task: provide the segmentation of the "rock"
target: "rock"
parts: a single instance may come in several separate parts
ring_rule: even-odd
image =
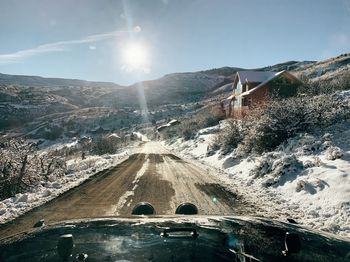
[[[24,194],[18,198],[17,201],[18,202],[28,202],[28,194]]]
[[[295,220],[291,218],[287,218],[287,221],[292,224],[298,224]]]
[[[47,189],[48,190],[45,190],[42,194],[43,198],[44,197],[50,196],[52,192],[51,191]]]
[[[48,177],[48,181],[53,182],[57,179],[56,178],[54,175],[51,175]]]
[[[44,219],[42,219],[38,221],[33,225],[34,228],[41,227],[45,225],[44,223]]]
[[[58,189],[62,187],[62,185],[60,183],[56,182],[52,184],[52,187]]]

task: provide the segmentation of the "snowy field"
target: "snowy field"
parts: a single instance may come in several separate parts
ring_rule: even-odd
[[[164,146],[185,158],[190,158],[199,164],[211,167],[228,185],[254,201],[265,210],[257,215],[286,221],[286,218],[292,218],[300,224],[315,229],[333,233],[345,237],[350,238],[350,133],[350,124],[340,124],[327,129],[319,135],[301,134],[276,150],[259,156],[240,159],[235,158],[233,153],[224,156],[218,151],[213,155],[207,154],[207,150],[215,134],[219,130],[219,126],[204,129],[199,131],[195,139],[187,141],[181,139],[163,142]]]
[[[111,155],[93,156],[89,156],[83,160],[80,158],[67,161],[67,174],[63,177],[60,178],[54,177],[47,182],[43,182],[34,188],[30,192],[23,194],[17,194],[16,196],[0,201],[0,224],[5,223],[23,214],[28,211],[49,201],[72,188],[77,186],[93,175],[101,171],[114,166],[126,159],[129,156],[131,148],[128,148],[116,154]]]

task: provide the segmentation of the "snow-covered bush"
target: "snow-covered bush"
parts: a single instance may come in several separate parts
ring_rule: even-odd
[[[311,185],[306,181],[301,179],[301,181],[300,179],[297,183],[296,190],[296,192],[299,192],[303,190],[308,191],[310,191],[307,189],[311,187]]]
[[[276,185],[280,182],[282,177],[288,176],[292,177],[298,175],[304,167],[302,163],[297,158],[294,154],[288,155],[276,153],[268,153],[261,157],[255,167],[250,171],[249,175],[253,177],[254,179],[259,178],[265,178],[263,185],[267,187],[269,186]]]
[[[233,119],[230,119],[225,122],[225,126],[215,137],[213,142],[211,146],[211,148],[216,149],[214,148],[219,149],[220,147],[224,154],[225,153],[226,153],[233,149],[237,147],[238,145],[242,140],[242,134],[240,129],[240,125],[238,121]]]
[[[290,155],[287,155],[280,158],[273,162],[272,169],[272,176],[278,178],[286,174],[294,174],[298,172],[302,169],[303,169],[303,165],[297,158],[294,154]]]
[[[296,191],[297,192],[301,192],[302,190],[307,192],[311,194],[315,194],[317,191],[318,190],[323,190],[327,184],[326,182],[320,179],[314,179],[310,181],[301,179],[297,182]]]
[[[113,154],[117,152],[117,151],[121,146],[121,141],[117,141],[108,137],[100,137],[94,140],[93,140],[91,144],[92,152],[98,155],[109,154]]]
[[[267,153],[269,154],[265,154],[264,156],[257,160],[257,163],[254,168],[250,171],[249,175],[254,177],[252,178],[255,178],[263,177],[267,174],[271,173],[272,169],[272,165],[274,160],[274,156],[273,153]]]
[[[307,160],[304,162],[303,163],[304,168],[306,168],[319,167],[323,165],[323,163],[319,157],[317,156],[313,156],[312,160]]]
[[[245,119],[241,123],[239,133],[242,139],[236,150],[236,155],[246,156],[252,153],[259,154],[273,150],[278,146],[300,133],[311,132],[315,131],[338,122],[341,122],[350,118],[350,101],[347,99],[340,99],[334,95],[321,95],[316,97],[312,97],[304,96],[294,97],[282,100],[272,100],[263,106],[253,108]],[[330,147],[329,143],[322,144],[320,141],[310,141],[310,143],[305,143],[305,151],[313,152],[320,149]],[[235,131],[231,134],[236,136]]]
[[[301,93],[314,96],[316,95],[329,94],[333,93],[337,91],[348,90],[350,89],[350,75],[346,73],[345,74],[337,76],[337,77],[329,81],[324,79],[315,81],[311,81],[311,80],[304,76],[303,79],[304,85],[302,85],[299,89],[299,93]]]
[[[335,160],[340,158],[344,155],[343,150],[342,150],[338,147],[332,146],[328,148],[326,152],[326,158],[329,160]]]
[[[38,154],[35,150],[33,145],[27,143],[22,140],[10,139],[0,144],[0,199],[11,197],[19,193],[23,193],[27,191],[32,187],[37,185],[40,181],[48,181],[64,175],[66,170],[66,165],[63,158],[47,153]]]

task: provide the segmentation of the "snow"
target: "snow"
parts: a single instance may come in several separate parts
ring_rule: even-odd
[[[139,132],[133,132],[133,136],[134,135],[139,139],[142,141],[146,142],[150,140],[143,134]]]
[[[170,121],[166,124],[160,126],[156,129],[159,131],[165,128],[175,125],[179,123],[179,121],[175,119],[174,119]]]
[[[110,134],[108,137],[111,138],[120,139],[120,136],[117,134],[115,133]]]
[[[67,161],[67,174],[61,178],[53,178],[46,182],[42,182],[30,192],[23,194],[19,193],[14,197],[0,201],[0,224],[8,222],[30,210],[47,202],[74,187],[79,185],[91,176],[101,171],[116,165],[126,159],[130,152],[130,148],[127,148],[123,151],[113,155],[89,156],[83,160],[80,158]]]
[[[257,216],[261,216],[285,221],[289,217],[294,219],[299,223],[305,226],[350,238],[350,144],[350,123],[342,123],[333,126],[316,135],[302,134],[292,139],[272,152],[240,159],[236,158],[234,154],[223,155],[218,151],[211,155],[207,154],[207,149],[220,126],[200,130],[194,140],[185,141],[181,139],[163,142],[164,146],[185,158],[191,158],[199,165],[203,165],[211,169],[232,189],[238,190],[249,199],[253,199],[258,206],[265,211],[258,211]]]

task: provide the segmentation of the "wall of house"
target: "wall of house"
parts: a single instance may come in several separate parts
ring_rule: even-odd
[[[246,96],[246,99],[251,99],[252,103],[252,105],[261,104],[266,102],[266,101],[269,97],[269,87],[266,85],[258,89],[253,93],[250,95]]]
[[[300,86],[300,83],[296,81],[291,81],[290,79],[282,77],[280,77],[275,79],[268,83],[268,85],[269,91],[271,95],[276,95],[280,97],[288,97],[293,96],[297,94],[298,87]]]
[[[235,108],[232,113],[231,116],[232,117],[236,119],[240,119],[244,118],[247,114],[249,109],[248,107],[243,106],[239,108]]]
[[[241,97],[235,97],[234,105],[234,109],[235,108],[241,107],[242,102],[241,101]]]
[[[260,84],[261,83],[248,83],[247,86],[248,84],[247,91],[248,91],[254,88]]]
[[[242,93],[242,85],[240,81],[238,81],[236,88],[235,90],[234,88],[234,94],[237,95]],[[235,100],[233,102],[233,106],[232,104],[233,109],[241,106],[241,98],[239,97],[235,97]]]
[[[235,90],[235,94],[238,94],[242,93],[242,85],[240,81],[238,81],[237,86]]]

